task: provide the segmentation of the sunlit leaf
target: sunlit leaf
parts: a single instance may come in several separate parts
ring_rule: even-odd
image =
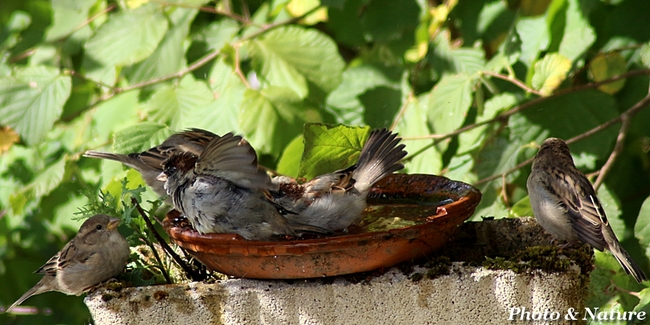
[[[411,173],[416,173],[439,174],[442,168],[442,156],[435,146],[433,146],[433,139],[422,138],[417,140],[402,140],[402,143],[406,145],[405,149],[408,153],[409,160],[404,164],[406,172]],[[427,136],[431,134],[427,122],[425,109],[419,101],[414,98],[409,101],[404,110],[404,114],[397,124],[393,131],[398,133],[401,138],[415,137],[414,138]]]
[[[517,217],[529,216],[533,216],[534,215],[530,202],[529,197],[525,197],[513,205],[510,210],[511,214]]]
[[[575,61],[579,57],[589,49],[596,39],[594,28],[590,25],[589,16],[590,6],[583,6],[581,1],[577,0],[567,0],[569,5],[566,11],[566,20],[564,30],[564,34],[558,50],[559,54],[566,58],[571,62]]]
[[[197,9],[176,8],[170,16],[171,25],[169,29],[153,52],[147,58],[131,67],[125,72],[128,76],[131,83],[136,83],[155,78],[172,74],[183,68],[186,64],[184,56],[186,48],[183,44],[189,33],[190,25],[198,12]]]
[[[0,129],[0,155],[10,149],[12,145],[19,141],[20,138],[18,134],[13,130],[9,127],[6,126]]]
[[[278,163],[277,172],[283,175],[285,175],[293,178],[298,177],[300,166],[301,161],[304,149],[304,137],[301,135],[299,135],[285,147],[284,151],[283,151]]]
[[[38,143],[52,127],[61,114],[63,106],[70,95],[71,87],[70,77],[61,75],[57,69],[41,66],[36,67],[28,67],[17,71],[13,76],[0,78],[0,124],[11,126],[30,145]]]
[[[590,78],[595,82],[599,82],[624,73],[627,72],[626,61],[618,52],[613,52],[611,53],[599,54],[590,62],[589,69]],[[598,89],[609,94],[615,94],[625,86],[625,79],[617,81],[599,86]]]
[[[325,35],[315,30],[310,30],[295,26],[288,26],[275,29],[252,41],[250,50],[259,78],[273,86],[286,87],[296,92],[301,98],[307,96],[308,90],[307,81],[311,82],[326,92],[331,91],[339,85],[344,64],[333,41]]]
[[[299,176],[309,179],[322,174],[328,173],[351,166],[357,162],[361,150],[370,132],[370,127],[354,127],[339,125],[315,124],[306,124],[304,132],[305,149],[301,160]]]
[[[534,89],[539,90],[543,96],[549,96],[564,80],[568,71],[571,69],[571,61],[562,55],[556,53],[554,54],[547,54],[539,61],[534,64],[534,74],[532,78],[532,85]]]
[[[516,29],[521,41],[521,51],[520,60],[528,66],[530,67],[537,58],[540,52],[546,50],[549,44],[549,32],[546,26],[546,16],[540,16],[538,17],[526,17],[521,19],[517,22]]]
[[[155,91],[146,105],[147,110],[149,113],[149,120],[159,123],[168,125],[173,129],[178,129],[182,127],[192,127],[186,122],[196,118],[196,112],[201,110],[210,104],[214,101],[214,96],[205,83],[200,81],[196,81],[191,75],[187,75],[181,81],[180,85],[176,86],[170,86],[166,85]]]
[[[640,245],[650,251],[650,196],[644,200],[644,201],[639,212],[634,228],[634,234],[638,237]],[[649,253],[647,250],[645,254]]]
[[[463,124],[470,106],[472,98],[472,91],[473,81],[466,73],[461,73],[456,75],[449,75],[442,78],[431,92],[428,103],[428,108],[427,115],[429,124],[432,126],[432,132],[439,134],[445,134],[458,128]]]
[[[108,21],[102,25],[88,41],[85,45],[86,54],[94,59],[107,65],[129,65],[141,61],[153,53],[167,31],[168,23],[157,4],[149,4],[133,10],[126,10],[109,17]]]
[[[130,153],[143,151],[160,144],[174,132],[165,125],[152,122],[143,122],[138,124],[121,130],[116,132],[115,135],[114,149],[116,153]]]
[[[51,42],[63,37],[71,33],[81,26],[88,18],[89,10],[96,2],[96,0],[52,0],[53,23],[47,32],[46,40]]]
[[[291,0],[286,8],[289,13],[294,17],[298,17],[302,16],[311,10],[320,5],[320,0]],[[327,9],[323,7],[317,10],[303,19],[304,23],[308,25],[312,25],[317,23],[322,22],[327,20]]]
[[[249,89],[245,91],[240,113],[240,127],[255,149],[261,153],[270,153],[275,156],[279,156],[283,148],[301,132],[303,125],[307,120],[307,112],[309,108],[305,106],[301,99],[291,90],[286,88],[270,87],[261,91],[257,91]]]
[[[343,79],[340,85],[334,90],[330,94],[327,99],[328,108],[334,115],[336,122],[351,125],[358,125],[365,124],[364,117],[365,108],[359,97],[368,90],[381,86],[398,89],[398,84],[389,79],[378,69],[372,66],[366,65],[361,65],[346,70],[343,74]]]

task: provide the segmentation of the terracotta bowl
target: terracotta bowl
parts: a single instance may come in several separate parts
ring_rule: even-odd
[[[430,254],[444,245],[460,224],[472,215],[481,198],[480,192],[470,185],[438,176],[418,174],[395,174],[385,178],[374,186],[368,198],[368,207],[364,212],[364,218],[356,225],[350,226],[347,233],[321,238],[273,241],[250,241],[234,234],[210,234],[202,235],[190,228],[177,211],[173,210],[168,213],[164,223],[164,228],[176,244],[184,248],[210,269],[233,276],[262,279],[293,279],[331,276],[362,272],[392,266],[398,263]]]

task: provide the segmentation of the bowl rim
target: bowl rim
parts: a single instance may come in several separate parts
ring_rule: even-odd
[[[439,231],[458,225],[450,221],[459,216],[463,215],[465,210],[474,210],[480,202],[482,196],[479,190],[470,185],[463,182],[451,180],[443,176],[424,174],[393,174],[397,175],[407,175],[430,176],[443,179],[447,181],[465,184],[468,190],[458,200],[437,207],[435,215],[429,216],[427,222],[420,224],[401,228],[397,228],[380,231],[340,235],[322,238],[285,240],[277,241],[265,241],[247,240],[236,234],[217,233],[201,234],[192,229],[173,226],[168,216],[176,210],[172,209],[167,214],[162,226],[174,242],[184,248],[203,253],[209,253],[209,249],[198,249],[202,244],[213,248],[231,249],[230,255],[248,255],[252,253],[259,254],[259,251],[268,251],[274,253],[269,255],[300,255],[309,254],[308,250],[317,250],[313,253],[322,253],[340,251],[340,246],[345,246],[351,243],[357,243],[365,240],[370,242],[393,237],[400,237],[408,240],[416,238],[429,231]],[[470,217],[472,213],[464,217],[463,221]],[[303,251],[300,254],[290,251]],[[432,225],[436,225],[436,229],[432,229]]]

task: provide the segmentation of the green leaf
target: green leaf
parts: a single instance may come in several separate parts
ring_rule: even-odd
[[[89,11],[94,4],[98,1],[94,0],[52,0],[53,23],[47,31],[46,41],[51,42],[55,41],[72,33],[88,19]]]
[[[140,121],[138,113],[134,108],[139,106],[138,98],[140,94],[139,90],[134,90],[118,94],[106,101],[100,103],[95,109],[93,115],[93,126],[102,142],[106,141],[115,130],[123,129]]]
[[[360,125],[365,124],[364,117],[365,108],[359,97],[368,90],[381,86],[398,89],[399,84],[389,79],[379,70],[375,67],[368,65],[361,65],[350,68],[343,72],[343,79],[341,83],[335,90],[331,92],[327,99],[327,103],[328,109],[333,113],[337,123],[352,125]]]
[[[526,197],[517,202],[512,206],[510,210],[511,214],[515,216],[516,217],[533,216],[534,215],[530,202],[528,195]]]
[[[33,195],[38,198],[40,198],[48,194],[60,184],[63,178],[65,171],[66,159],[65,155],[43,170],[37,173],[37,175],[32,182],[27,185],[23,190],[23,192],[29,191],[33,191]]]
[[[61,114],[63,106],[70,95],[71,87],[71,81],[69,76],[62,76],[57,69],[43,66],[18,69],[14,76],[0,78],[0,124],[9,125],[20,134],[27,144],[33,145],[38,143],[52,127]]]
[[[304,149],[304,137],[301,135],[299,135],[285,147],[284,151],[283,151],[277,166],[277,172],[284,175],[294,178],[298,177],[300,168],[300,164],[302,157]]]
[[[182,128],[196,127],[206,129],[219,134],[224,134],[228,132],[242,133],[239,126],[240,112],[240,108],[244,99],[244,94],[246,87],[241,80],[234,72],[232,68],[221,60],[218,60],[214,65],[209,78],[212,83],[210,86],[216,100],[213,101],[203,106],[195,107],[190,114],[183,119]]]
[[[535,63],[534,68],[534,73],[532,79],[532,85],[534,89],[539,90],[542,96],[549,96],[564,80],[568,71],[571,69],[571,61],[560,54],[555,53],[545,55],[541,60]]]
[[[174,132],[165,125],[151,122],[143,122],[115,132],[114,152],[119,153],[126,154],[128,153],[141,152],[160,144]]]
[[[245,91],[240,114],[240,126],[247,138],[258,152],[271,154],[277,157],[285,146],[299,134],[306,120],[307,110],[302,101],[292,90],[287,88],[270,87],[259,91],[249,89]]]
[[[477,175],[473,172],[474,162],[473,157],[469,154],[465,154],[461,155],[457,155],[453,156],[448,165],[446,173],[443,175],[451,179],[461,181],[470,184],[474,183],[478,180]]]
[[[470,77],[484,69],[485,63],[485,54],[483,50],[479,48],[471,48],[467,47],[457,48],[453,48],[450,42],[450,36],[448,30],[442,30],[433,41],[431,45],[432,49],[428,54],[429,60],[433,66],[434,70],[441,75],[465,73]]]
[[[479,148],[485,141],[485,140],[489,135],[497,126],[492,124],[477,127],[471,130],[464,132],[459,135],[459,146],[457,150],[457,154],[467,153]],[[493,119],[496,115],[513,107],[518,102],[515,96],[509,93],[504,93],[495,96],[486,101],[484,107],[483,113],[478,115],[475,122],[478,123]]]
[[[338,86],[340,82],[344,63],[339,54],[335,43],[328,37],[320,32],[293,26],[288,26],[275,29],[251,41],[250,53],[259,78],[270,85],[289,88],[293,90],[302,98],[306,97],[308,92],[307,79],[325,92],[329,92]]]
[[[586,90],[548,99],[541,103],[510,117],[509,123],[510,135],[510,141],[521,141],[522,145],[527,143],[534,142],[541,144],[543,140],[550,136],[568,139],[594,128],[618,116],[616,105],[613,97],[596,90]],[[616,128],[609,127],[585,139],[569,145],[574,156],[580,156],[582,152],[594,155],[599,159],[605,160],[611,152],[617,135]],[[526,157],[532,157],[537,150],[529,150]]]
[[[316,176],[331,172],[348,167],[356,163],[363,145],[368,137],[370,132],[370,127],[352,127],[340,125],[314,124],[306,124],[304,132],[305,149],[301,160],[299,176],[309,180]]]
[[[598,82],[620,75],[627,72],[627,64],[624,58],[617,52],[612,52],[610,53],[600,54],[593,58],[589,65],[589,73],[590,77],[593,81]],[[614,94],[621,90],[624,87],[626,80],[622,79],[617,81],[599,86],[598,89],[609,94]]]
[[[184,54],[186,49],[183,43],[186,39],[189,33],[191,23],[199,11],[196,9],[188,9],[179,7],[174,10],[170,17],[171,24],[172,24],[160,43],[151,54],[144,60],[127,69],[125,73],[131,83],[136,83],[172,74],[178,71],[186,65]]]
[[[598,190],[597,195],[605,212],[610,225],[614,231],[620,241],[625,237],[626,227],[623,220],[621,218],[622,213],[619,200],[615,196],[604,183]]]
[[[562,39],[558,50],[559,54],[566,58],[571,62],[573,62],[584,53],[586,52],[596,39],[594,28],[589,23],[588,14],[589,16],[589,6],[583,6],[580,0],[566,0],[569,4],[566,13],[566,22],[564,30],[564,35]]]
[[[149,119],[155,122],[168,125],[173,129],[178,129],[185,126],[192,127],[185,121],[190,121],[196,118],[195,112],[200,110],[214,101],[214,95],[208,88],[204,82],[194,80],[193,75],[186,75],[178,86],[172,86],[166,85],[155,91],[146,105],[147,110],[150,114]]]
[[[240,28],[237,22],[231,19],[224,19],[217,21],[210,24],[201,32],[204,38],[204,41],[208,44],[208,49],[215,50],[221,49],[232,40]]]
[[[168,23],[157,4],[148,4],[133,10],[120,12],[112,16],[103,24],[98,29],[85,45],[86,55],[103,64],[109,66],[115,65],[120,66],[133,64],[143,60],[152,54],[162,39],[168,27]]]
[[[527,65],[529,68],[536,60],[540,52],[546,50],[549,44],[549,40],[548,29],[546,25],[546,16],[538,16],[536,17],[523,17],[517,22],[516,29],[520,39],[521,39],[521,48],[520,61]]]
[[[472,93],[473,81],[466,73],[461,73],[456,75],[450,75],[444,76],[431,92],[428,103],[428,107],[427,116],[433,132],[439,134],[445,134],[457,129],[463,124],[470,106],[472,98]]]
[[[650,68],[650,43],[645,43],[639,50],[639,52],[643,66],[646,68]]]
[[[433,139],[425,139],[415,140],[405,140],[401,141],[406,145],[406,150],[408,153],[409,160],[406,160],[405,165],[406,172],[411,173],[418,173],[439,174],[442,168],[442,155],[433,144]],[[424,109],[418,99],[412,98],[404,109],[404,113],[393,131],[398,133],[401,138],[409,137],[419,137],[426,136],[431,134],[427,124],[425,107]],[[425,150],[415,156],[413,155],[422,150]]]
[[[644,201],[639,212],[634,228],[634,232],[639,239],[639,243],[642,247],[646,247],[646,255],[650,249],[650,196],[644,200]]]

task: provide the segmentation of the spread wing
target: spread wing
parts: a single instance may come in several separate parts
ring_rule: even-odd
[[[249,143],[240,136],[236,136],[231,133],[228,133],[221,137],[212,139],[205,148],[197,161],[195,169],[196,174],[205,174],[226,179],[241,187],[259,189],[271,189],[276,187],[271,182],[270,177],[258,167],[257,158],[255,151]]]
[[[167,139],[160,145],[149,149],[141,153],[136,153],[128,155],[135,158],[139,158],[143,163],[158,170],[162,170],[162,162],[174,154],[180,152],[189,152],[195,155],[200,155],[209,142],[215,138],[220,138],[216,134],[202,129],[189,129],[189,130],[174,134]]]

